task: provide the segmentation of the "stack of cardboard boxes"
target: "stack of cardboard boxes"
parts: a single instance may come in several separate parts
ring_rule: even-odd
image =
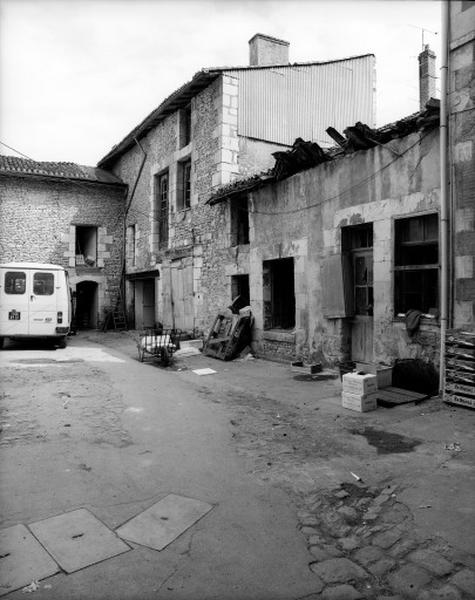
[[[376,375],[356,372],[344,374],[342,380],[343,385],[342,394],[342,406],[348,409],[363,412],[374,410],[377,408],[377,392],[378,388]]]

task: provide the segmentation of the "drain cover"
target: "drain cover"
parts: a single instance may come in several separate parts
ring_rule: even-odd
[[[24,525],[19,524],[0,531],[0,596],[4,595],[29,584],[35,580],[40,580],[53,575],[59,571],[58,566],[51,557]]]
[[[117,536],[86,509],[80,509],[28,525],[32,532],[66,572],[70,573],[128,551],[130,547],[121,540]]]
[[[132,519],[117,530],[117,534],[124,539],[158,550],[162,550],[212,509],[213,505],[198,500],[176,495],[170,494],[149,508]]]

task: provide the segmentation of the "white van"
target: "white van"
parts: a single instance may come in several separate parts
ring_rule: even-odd
[[[26,338],[30,337],[49,338],[57,341],[62,348],[66,345],[66,337],[70,330],[71,314],[71,298],[67,271],[59,265],[26,262],[17,263],[0,264],[0,349],[5,338]]]

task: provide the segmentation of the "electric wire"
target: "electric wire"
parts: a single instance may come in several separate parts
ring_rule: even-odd
[[[431,132],[430,130],[419,137],[417,141],[412,144],[392,160],[387,163],[371,174],[334,195],[320,200],[314,203],[304,206],[287,210],[279,211],[267,211],[257,210],[253,208],[248,210],[249,214],[269,216],[280,216],[294,214],[316,208],[326,203],[340,198],[374,179],[378,175],[396,162],[425,139]],[[129,212],[139,216],[145,217],[147,220],[158,223],[162,220],[153,214],[140,209],[135,206],[131,206]],[[15,149],[0,141],[1,144],[17,152],[30,160],[31,158]],[[72,182],[85,188],[79,181],[66,176],[63,178]],[[238,210],[244,211],[247,209],[238,208]]]

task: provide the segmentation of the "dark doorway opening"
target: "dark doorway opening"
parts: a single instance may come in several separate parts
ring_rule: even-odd
[[[76,289],[74,321],[77,329],[92,329],[97,328],[97,299],[98,285],[96,282],[88,281],[84,281],[77,284]]]
[[[263,290],[264,312],[264,329],[278,328],[285,329],[292,329],[295,325],[295,306],[294,271],[294,262],[293,258],[280,259],[265,261],[263,263]]]

